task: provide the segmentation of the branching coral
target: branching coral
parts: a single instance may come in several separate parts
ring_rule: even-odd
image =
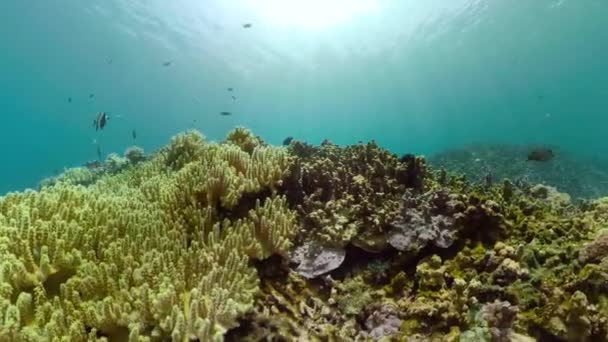
[[[245,152],[251,154],[256,147],[263,146],[263,142],[262,139],[254,135],[249,129],[242,127],[237,127],[229,132],[226,138],[225,142],[228,144],[232,144],[238,147]]]
[[[39,191],[11,194],[0,199],[0,323],[0,341],[67,339],[71,341],[128,339],[133,341],[155,339],[216,341],[237,324],[237,318],[251,308],[258,289],[258,276],[249,263],[250,257],[262,259],[272,254],[286,255],[296,229],[295,214],[289,210],[284,197],[268,197],[261,195],[264,188],[272,188],[288,170],[289,160],[282,150],[267,148],[259,153],[235,155],[232,146],[204,143],[201,134],[191,132],[174,138],[171,144],[150,160],[119,174],[107,176],[87,188],[63,183]],[[247,214],[224,212],[221,208],[245,205],[253,200]]]
[[[423,171],[424,167],[413,167],[417,159],[410,164],[401,161],[394,155],[380,148],[373,142],[341,148],[328,142],[317,148],[296,141],[290,145],[290,150],[298,159],[294,165],[293,172],[283,188],[292,203],[298,204],[305,228],[309,231],[311,239],[337,246],[343,246],[351,242],[366,250],[378,251],[386,248],[387,244],[383,236],[389,224],[399,216],[399,200],[411,177],[420,177],[411,170]]]
[[[124,158],[125,158],[132,164],[137,164],[141,162],[146,160],[146,156],[144,152],[143,148],[142,148],[138,146],[131,146],[126,149],[124,153]]]

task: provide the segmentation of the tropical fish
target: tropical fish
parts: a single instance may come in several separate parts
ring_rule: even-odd
[[[554,153],[551,149],[547,148],[537,148],[539,149],[534,149],[529,152],[527,158],[528,161],[534,161],[545,162],[550,160],[554,158]]]
[[[243,23],[243,28],[251,28],[252,26],[252,24],[250,23],[245,23],[244,25]]]
[[[290,145],[294,138],[290,136],[286,138],[283,141],[283,145],[286,146]]]
[[[166,67],[170,66],[172,62],[171,61],[167,61],[162,64],[162,65]]]
[[[105,112],[99,112],[93,122],[93,125],[96,129],[96,131],[101,130],[99,129],[103,130],[109,119],[109,115]]]
[[[222,111],[224,112],[220,112],[220,115],[225,116],[229,116],[233,114],[230,112]]]

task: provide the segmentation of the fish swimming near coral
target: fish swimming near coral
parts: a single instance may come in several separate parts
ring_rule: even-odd
[[[286,146],[290,145],[294,138],[290,136],[286,138],[283,141],[283,145]]]
[[[534,149],[529,152],[527,158],[528,161],[533,161],[544,162],[552,160],[555,156],[553,150],[548,148],[537,148],[539,149]]]
[[[96,131],[101,130],[103,130],[109,119],[109,115],[105,112],[99,112],[93,122],[93,125],[96,129]]]
[[[133,140],[134,139],[138,138],[137,137],[136,129],[135,131],[133,128],[132,133]]]
[[[246,23],[242,25],[244,29],[245,28],[251,28],[252,26],[252,24],[250,23]]]
[[[220,115],[225,116],[229,116],[233,114],[231,112],[227,112],[223,111],[224,112],[220,112]]]

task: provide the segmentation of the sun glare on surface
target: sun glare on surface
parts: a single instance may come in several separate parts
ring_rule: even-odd
[[[291,25],[314,30],[328,28],[348,21],[359,15],[368,13],[376,9],[377,5],[377,0],[248,0],[247,2],[250,7],[260,18],[279,25]]]

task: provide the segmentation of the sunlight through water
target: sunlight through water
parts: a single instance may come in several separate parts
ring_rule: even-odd
[[[286,26],[295,26],[306,29],[315,30],[320,30],[325,29],[348,22],[358,16],[366,14],[376,10],[379,6],[377,0],[270,0],[247,0],[246,3],[251,9],[255,13],[267,21],[277,25]]]

